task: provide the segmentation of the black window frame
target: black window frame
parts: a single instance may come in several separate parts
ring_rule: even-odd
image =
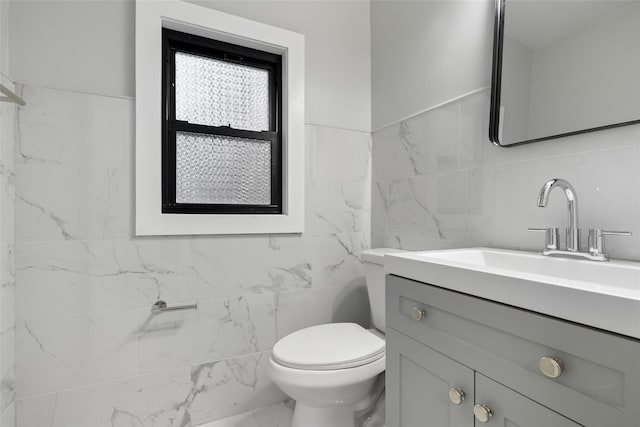
[[[282,56],[275,54],[182,32],[163,28],[162,33],[162,127],[162,214],[283,214],[282,190],[283,172],[282,147]],[[269,141],[271,145],[271,201],[270,205],[176,203],[176,132],[187,132],[199,134],[214,135]],[[244,65],[269,71],[269,96],[270,122],[268,131],[253,131],[233,128],[229,126],[212,126],[176,120],[175,83],[175,52],[183,52],[232,63]]]

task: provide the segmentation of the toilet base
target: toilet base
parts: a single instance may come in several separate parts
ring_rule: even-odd
[[[355,404],[335,406],[325,407],[314,407],[296,402],[293,417],[292,427],[355,427],[355,418],[356,406]]]

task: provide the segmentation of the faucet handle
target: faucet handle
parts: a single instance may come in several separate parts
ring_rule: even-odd
[[[545,249],[550,250],[555,250],[559,249],[558,243],[559,241],[559,229],[555,227],[549,228],[528,228],[529,232],[545,232]]]
[[[632,232],[620,231],[605,231],[598,228],[594,228],[589,230],[588,240],[589,252],[593,255],[601,255],[607,259],[607,255],[603,252],[605,251],[604,242],[604,235],[625,236],[632,236]]]

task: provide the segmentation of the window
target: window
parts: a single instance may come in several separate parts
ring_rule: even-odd
[[[164,28],[163,33],[163,122],[162,213],[241,214],[282,214],[282,160],[281,155],[282,135],[282,56]]]
[[[137,236],[166,235],[219,235],[300,233],[304,231],[305,147],[305,62],[304,35],[182,1],[156,1],[136,0],[135,194],[135,232]],[[239,75],[242,82],[239,90],[226,87],[237,81]],[[221,91],[225,93],[225,103],[218,102]]]

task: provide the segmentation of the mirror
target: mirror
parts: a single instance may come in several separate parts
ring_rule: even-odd
[[[496,0],[490,128],[490,141],[499,146],[513,146],[636,123],[640,123],[640,0]]]

